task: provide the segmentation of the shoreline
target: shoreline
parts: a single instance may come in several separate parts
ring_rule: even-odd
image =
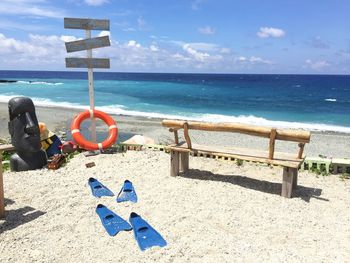
[[[161,125],[162,118],[158,118],[137,116],[117,115],[111,114],[116,121],[119,131],[119,136],[118,141],[124,141],[136,134],[143,135],[154,139],[157,144],[167,144],[173,142],[173,134]],[[309,144],[306,144],[305,151],[306,156],[315,156],[323,155],[328,157],[345,158],[350,158],[350,134],[338,132],[333,132],[311,131],[311,140]],[[223,133],[190,131],[195,143],[200,143],[212,145],[246,147],[265,149],[268,144],[268,140],[235,133]],[[38,121],[45,122],[48,128],[56,133],[62,131],[67,132],[67,140],[70,140],[70,123],[74,115],[82,111],[81,109],[70,109],[62,107],[50,107],[36,106],[36,112]],[[9,134],[7,129],[8,115],[8,104],[0,102],[0,122],[6,125],[1,125],[0,130],[0,138],[5,139],[9,139]],[[297,149],[297,143],[294,147],[287,143],[277,143],[276,148],[277,151],[290,151],[290,149]],[[103,139],[107,133],[107,129],[102,122],[97,122],[98,138]],[[87,124],[85,128],[87,131]]]

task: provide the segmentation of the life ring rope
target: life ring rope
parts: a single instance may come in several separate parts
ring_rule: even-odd
[[[102,150],[108,148],[113,145],[116,141],[118,136],[118,129],[116,123],[112,117],[105,113],[101,111],[93,109],[95,110],[87,110],[76,115],[72,122],[71,126],[71,130],[72,136],[75,142],[82,148],[88,150]],[[87,119],[92,117],[100,119],[106,123],[108,127],[109,133],[107,138],[103,142],[99,143],[90,142],[84,138],[80,131],[80,127],[82,122]]]

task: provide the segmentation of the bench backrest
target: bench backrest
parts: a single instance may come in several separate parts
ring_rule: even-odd
[[[293,130],[279,129],[246,124],[234,123],[216,123],[200,122],[190,121],[168,120],[163,120],[161,124],[165,127],[170,128],[170,130],[174,132],[175,139],[175,143],[178,143],[178,135],[177,131],[180,129],[184,129],[184,133],[185,139],[189,148],[191,148],[191,142],[188,131],[188,129],[209,131],[230,132],[240,133],[255,136],[262,137],[270,139],[269,148],[269,159],[273,159],[274,153],[275,144],[275,140],[291,141],[298,142],[300,148],[298,154],[298,158],[301,160],[305,143],[310,142],[311,135],[309,131],[297,130]]]

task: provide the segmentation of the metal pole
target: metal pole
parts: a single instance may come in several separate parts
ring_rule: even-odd
[[[92,68],[88,68],[88,74],[89,90],[90,108],[90,110],[94,110],[94,93],[93,74],[93,68],[91,67]],[[91,141],[96,142],[96,124],[95,119],[92,115],[91,120]],[[92,50],[90,49],[87,50],[87,55],[88,59],[92,60]],[[91,30],[86,30],[86,39],[91,38]]]

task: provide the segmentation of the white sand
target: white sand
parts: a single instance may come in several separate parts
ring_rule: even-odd
[[[6,172],[4,176],[7,217],[6,221],[0,221],[0,262],[221,262],[350,262],[350,182],[340,180],[339,176],[317,177],[304,171],[299,174],[299,186],[293,199],[282,198],[280,194],[282,169],[245,163],[242,167],[237,167],[234,163],[202,158],[190,158],[190,171],[188,175],[174,178],[169,176],[169,155],[162,152],[145,151],[137,152],[129,151],[125,153],[87,157],[79,155],[73,159],[64,167],[56,171],[41,170],[16,173]],[[98,203],[104,204],[127,220],[132,211],[137,212],[159,231],[168,242],[168,246],[164,248],[156,247],[141,253],[131,232],[121,232],[114,237],[108,236],[95,212],[95,208]],[[114,193],[118,193],[125,179],[132,180],[140,202],[117,204],[113,197],[94,198],[87,183],[89,177],[95,177],[111,189]],[[85,163],[95,161],[96,167],[86,168]]]
[[[117,125],[119,130],[119,141],[124,141],[136,134],[143,135],[154,139],[156,143],[167,144],[174,142],[174,136],[165,128],[161,126],[161,119],[126,116],[114,116],[112,117],[117,121]],[[322,155],[330,157],[343,158],[350,158],[350,134],[318,132],[312,132],[310,143],[306,144],[305,149],[305,155],[315,157]],[[191,138],[194,143],[199,143],[212,145],[244,147],[245,148],[249,147],[264,150],[268,150],[269,141],[268,139],[234,133],[191,131],[190,132]],[[42,107],[36,107],[36,112],[38,120],[45,123],[50,130],[55,131],[67,131],[68,139],[70,139],[70,126],[71,120],[80,110],[62,108]],[[4,103],[0,103],[0,138],[10,138],[7,127],[8,117],[8,105]],[[275,146],[277,151],[296,153],[298,152],[297,143],[292,143],[277,141]],[[108,129],[103,123],[99,122],[98,130],[101,135],[101,141],[107,136]],[[182,131],[178,134],[183,137]]]

